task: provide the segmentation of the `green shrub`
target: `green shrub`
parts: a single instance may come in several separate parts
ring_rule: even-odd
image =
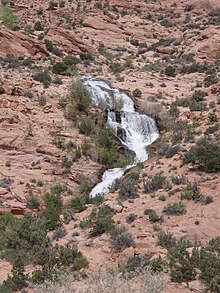
[[[218,121],[217,116],[214,112],[210,113],[209,112],[208,118],[210,123],[217,122]]]
[[[102,206],[98,208],[94,208],[91,214],[87,220],[83,222],[86,224],[86,227],[90,227],[92,228],[91,233],[92,236],[98,236],[103,234],[104,233],[109,232],[112,230],[114,222],[111,217],[115,214],[114,210],[107,205],[102,205]]]
[[[57,240],[56,241],[62,238],[67,235],[67,233],[65,229],[66,228],[60,227],[53,232],[53,237],[52,235],[53,240]]]
[[[59,227],[60,225],[60,220],[59,213],[52,207],[48,207],[48,208],[39,214],[39,217],[45,221],[46,223],[45,225],[48,230],[50,231],[55,229]]]
[[[19,257],[17,257],[14,263],[11,271],[12,275],[13,276],[8,276],[7,280],[3,282],[5,286],[14,291],[15,290],[20,290],[27,286],[27,282],[28,278],[26,274],[25,273],[24,263],[23,263],[21,258]]]
[[[80,192],[82,195],[86,195],[87,196],[90,191],[92,187],[92,182],[89,180],[86,179],[84,180],[80,183]]]
[[[93,61],[94,59],[91,53],[87,52],[83,53],[80,54],[80,59],[83,61]]]
[[[68,68],[68,66],[63,62],[57,62],[53,65],[52,69],[53,73],[58,74],[63,74],[65,75]]]
[[[70,87],[70,101],[71,101],[76,104],[77,109],[80,111],[86,111],[90,103],[90,97],[88,92],[81,81],[77,81],[73,83],[72,84]]]
[[[191,163],[196,166],[205,171],[211,173],[220,171],[220,147],[217,145],[206,139],[202,139],[204,140],[199,141],[196,146],[192,147],[185,155],[183,159],[183,164],[186,164]]]
[[[110,148],[112,149],[103,149],[99,151],[98,156],[98,162],[104,165],[108,168],[114,167],[118,162],[118,157],[117,150],[114,148]]]
[[[207,75],[204,80],[204,86],[206,87],[210,87],[210,86],[215,84],[219,82],[219,78],[215,75]]]
[[[65,156],[62,160],[61,165],[63,168],[70,169],[73,164],[72,160],[70,160],[66,157]]]
[[[3,293],[11,293],[12,292],[9,288],[4,285],[0,285],[0,292]]]
[[[39,209],[40,205],[40,201],[38,196],[34,195],[32,193],[30,194],[26,197],[26,200],[27,208],[32,209]]]
[[[164,272],[168,268],[168,264],[166,260],[164,260],[159,254],[159,256],[153,259],[150,263],[150,267],[153,272],[156,273]]]
[[[119,199],[125,201],[123,200],[132,199],[139,197],[136,186],[138,182],[139,178],[139,173],[135,172],[131,172],[131,173],[126,174],[126,176],[122,179],[120,184],[119,185]]]
[[[79,63],[79,58],[78,60],[75,56],[69,55],[68,55],[64,57],[62,61],[63,63],[69,67],[70,67]]]
[[[68,204],[69,208],[74,212],[79,213],[85,210],[86,210],[85,199],[78,197],[75,198],[70,200]]]
[[[150,263],[150,258],[153,257],[149,254],[140,254],[142,255],[137,255],[133,258],[130,258],[127,263],[124,267],[123,270],[123,272],[127,273],[128,272],[132,272],[143,271],[148,267]]]
[[[215,292],[216,293],[220,292],[220,276],[216,276],[211,280],[210,285],[211,292]]]
[[[130,224],[136,220],[137,217],[138,216],[133,213],[130,213],[130,214],[126,216],[126,223]]]
[[[62,57],[63,55],[61,51],[58,49],[60,48],[58,48],[53,45],[52,41],[51,41],[47,39],[46,38],[44,42],[47,50],[55,55],[58,55],[56,56]]]
[[[180,202],[178,203],[168,204],[168,205],[164,207],[163,212],[168,215],[178,215],[176,216],[182,215],[186,213],[186,207],[184,203]]]
[[[62,0],[59,5],[60,9],[61,8],[65,7],[65,2],[66,1]]]
[[[202,195],[201,191],[196,182],[195,182],[191,184],[188,184],[186,188],[185,187],[181,193],[181,199],[183,199],[192,200],[197,202],[198,201],[202,202],[204,198],[203,193]]]
[[[38,97],[38,102],[40,106],[44,107],[47,103],[46,97],[42,95]]]
[[[122,227],[114,227],[111,232],[111,246],[113,250],[119,252],[124,250],[125,248],[133,246],[134,248],[135,244],[135,243],[132,236],[126,229],[123,225]]]
[[[34,80],[38,81],[42,83],[43,83],[44,87],[47,88],[48,88],[51,83],[52,80],[48,70],[44,69],[45,70],[40,70],[34,74],[33,79],[34,77]]]
[[[109,65],[109,69],[115,74],[120,73],[122,70],[120,63],[112,63]]]
[[[50,10],[54,10],[58,7],[58,3],[54,1],[50,1],[49,4],[48,10],[49,9]]]
[[[85,258],[87,257],[81,256],[80,257],[76,257],[73,262],[73,266],[74,270],[79,271],[84,268],[88,267],[89,263],[87,259]]]
[[[95,125],[93,121],[90,117],[86,117],[81,120],[79,125],[78,126],[80,133],[87,135],[88,135],[95,131],[94,130]]]
[[[191,100],[189,106],[190,111],[203,111],[207,110],[207,104],[203,102],[198,102],[194,100]]]
[[[202,248],[201,252],[200,253],[201,260],[200,261],[200,268],[202,272],[201,277],[204,282],[209,285],[214,286],[216,279],[217,276],[220,276],[220,237],[218,237],[211,240],[210,240],[207,246]]]
[[[176,68],[172,66],[167,66],[165,69],[165,75],[172,77],[175,77],[176,75]]]
[[[5,89],[1,86],[0,87],[0,95],[5,93]]]
[[[161,175],[159,172],[158,174],[154,175],[151,180],[148,180],[148,181],[144,183],[144,189],[145,193],[151,193],[158,190],[159,189],[163,188],[164,184],[166,180],[166,177]]]
[[[141,97],[142,93],[140,89],[137,88],[134,90],[133,91],[132,93],[134,97]]]
[[[198,102],[204,101],[204,97],[206,97],[208,95],[207,92],[206,92],[199,90],[197,91],[195,91],[192,96],[191,99]]]
[[[42,22],[39,21],[35,22],[34,26],[34,30],[39,31],[43,31],[44,29],[44,28],[41,23]]]
[[[149,217],[150,222],[155,223],[162,220],[162,217],[157,215],[158,214],[154,211],[156,210],[150,209],[145,209],[144,214],[144,215],[148,215]]]
[[[15,16],[13,12],[8,6],[4,5],[3,5],[0,17],[0,20],[2,20],[4,25],[9,28],[11,29],[15,29],[15,24],[17,20],[17,16]]]
[[[169,257],[168,255],[169,260],[171,279],[171,281],[176,282],[178,282],[191,281],[195,279],[196,273],[195,267],[199,262],[199,252],[197,248],[194,248],[191,255],[187,250],[186,250],[188,246],[188,243],[184,241],[178,241],[175,246],[171,247],[169,250]]]
[[[44,197],[44,201],[45,203],[47,208],[52,208],[58,211],[60,211],[62,206],[62,201],[60,193],[46,193]]]

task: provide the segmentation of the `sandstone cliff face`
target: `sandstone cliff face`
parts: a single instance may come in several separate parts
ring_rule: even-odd
[[[38,42],[40,41],[30,38],[22,32],[18,31],[15,32],[8,29],[1,23],[0,24],[0,56],[4,56],[7,54],[11,54],[17,56],[23,56],[30,57],[34,59],[40,59],[44,57],[49,55],[47,51],[43,45]]]

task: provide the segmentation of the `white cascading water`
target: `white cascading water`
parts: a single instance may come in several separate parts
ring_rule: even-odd
[[[99,194],[104,194],[109,192],[116,180],[123,176],[126,170],[134,166],[139,162],[143,162],[148,159],[148,154],[146,150],[146,147],[153,143],[158,138],[159,134],[154,120],[146,115],[135,112],[135,108],[134,103],[128,95],[117,89],[112,88],[105,82],[90,77],[84,79],[84,84],[91,96],[92,103],[97,106],[105,104],[108,111],[108,115],[107,126],[111,128],[116,136],[117,136],[125,147],[134,154],[133,164],[123,168],[117,168],[106,170],[102,177],[102,181],[93,188],[90,194],[93,197]],[[120,112],[120,122],[116,121],[116,115],[113,110],[116,103],[122,104],[123,105]],[[118,136],[118,129],[122,135]]]

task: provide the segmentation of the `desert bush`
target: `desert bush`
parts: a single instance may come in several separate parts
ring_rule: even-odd
[[[216,276],[211,280],[210,285],[211,292],[215,292],[216,293],[220,292],[220,276]]]
[[[179,152],[180,148],[178,145],[174,146],[173,146],[169,144],[164,144],[157,152],[158,154],[167,157],[165,158],[170,158],[172,157]]]
[[[208,95],[207,92],[206,92],[199,90],[197,91],[195,91],[192,96],[191,99],[197,102],[199,102],[204,101],[204,97],[206,97]]]
[[[52,235],[53,240],[60,240],[58,239],[62,238],[67,235],[66,229],[62,227],[60,227],[53,232],[53,237]]]
[[[44,29],[44,28],[40,21],[36,21],[34,25],[34,30],[39,31],[43,31]]]
[[[210,240],[207,246],[202,248],[200,255],[201,258],[199,268],[200,268],[202,272],[201,277],[204,282],[208,285],[210,285],[214,286],[215,277],[220,275],[220,252],[219,254],[220,248],[220,238],[218,237],[211,240]]]
[[[166,75],[171,77],[175,77],[176,75],[176,68],[170,65],[171,66],[168,66],[166,67],[164,72],[165,74]]]
[[[109,65],[109,69],[113,72],[112,73],[116,74],[121,72],[122,71],[122,67],[121,67],[120,63],[112,63]]]
[[[47,50],[55,55],[60,56],[58,57],[62,57],[63,55],[59,48],[57,48],[57,47],[53,45],[53,42],[47,39],[46,38],[44,42]]]
[[[135,244],[135,243],[132,236],[126,229],[124,226],[118,227],[119,226],[115,226],[112,230],[111,233],[111,237],[110,242],[111,240],[111,246],[113,250],[118,252],[122,251],[126,248],[133,246],[134,248]]]
[[[212,196],[206,196],[203,201],[204,204],[206,205],[212,203],[214,200]]]
[[[71,84],[69,92],[70,97],[69,97],[71,102],[74,103],[79,111],[86,111],[90,103],[90,97],[88,92],[81,81],[77,81]]]
[[[85,199],[86,198],[77,197],[73,199],[72,199],[68,202],[68,206],[71,210],[72,211],[76,213],[79,213],[85,210],[86,210]]]
[[[32,209],[39,209],[40,205],[40,200],[38,196],[36,195],[32,195],[34,194],[30,193],[26,196],[26,200],[27,208]]]
[[[177,185],[186,184],[187,182],[188,181],[186,176],[182,175],[178,176],[171,176],[171,179],[172,183]]]
[[[46,97],[42,95],[38,97],[38,102],[40,106],[44,107],[47,103]]]
[[[130,213],[130,214],[126,216],[126,223],[130,224],[136,220],[137,219],[137,215],[133,214],[135,213]]]
[[[180,112],[177,106],[178,105],[173,104],[172,103],[168,112],[168,114],[172,117],[177,118],[178,117]]]
[[[57,62],[53,65],[52,69],[53,73],[58,74],[63,74],[65,75],[68,68],[68,66],[63,62]]]
[[[220,169],[220,147],[217,145],[206,139],[201,139],[203,140],[198,141],[196,145],[197,146],[194,146],[187,152],[183,158],[183,164],[186,164],[191,163],[196,166],[205,171],[210,173],[214,172],[218,172]]]
[[[4,25],[9,28],[11,29],[15,29],[15,25],[17,20],[18,20],[17,16],[15,16],[13,12],[7,5],[3,5],[1,12],[0,19],[1,20],[2,20]]]
[[[87,135],[88,135],[95,131],[94,130],[95,125],[93,121],[90,117],[86,117],[81,120],[79,125],[78,126],[80,133]]]
[[[150,267],[152,271],[152,272],[157,273],[158,273],[162,272],[167,271],[168,267],[168,262],[159,255],[159,256],[153,259],[150,263]]]
[[[183,199],[192,200],[196,202],[198,201],[202,202],[204,198],[204,197],[201,191],[196,182],[189,184],[182,190],[181,195],[181,199]]]
[[[115,212],[112,208],[107,205],[103,205],[99,207],[95,207],[92,211],[89,217],[85,219],[84,220],[80,225],[82,229],[87,228],[91,228],[91,235],[94,236],[98,236],[103,234],[104,233],[109,232],[113,229],[114,225],[114,221],[112,220],[112,216],[113,216]]]
[[[54,10],[58,7],[58,3],[52,0],[49,2],[49,5],[48,10]]]
[[[184,203],[180,202],[178,203],[168,204],[168,205],[164,207],[163,212],[168,215],[178,215],[176,216],[182,215],[186,213],[186,207]]]
[[[134,97],[141,97],[142,93],[140,89],[137,88],[134,90],[133,91],[132,93]]]
[[[81,293],[94,293],[98,292],[113,293],[131,293],[135,292],[140,289],[142,293],[163,293],[167,286],[167,281],[163,274],[164,273],[156,274],[154,275],[148,267],[143,270],[137,269],[135,272],[135,281],[131,278],[124,277],[120,277],[119,274],[110,272],[100,272],[92,274],[89,278],[84,281],[85,288],[80,290]],[[75,284],[75,278],[70,274],[66,275],[59,278],[59,283],[49,282],[48,281],[34,287],[34,293],[50,293],[54,292],[65,293],[71,293],[77,291],[78,288]]]
[[[120,200],[134,199],[135,198],[139,197],[137,188],[136,184],[137,185],[139,178],[139,173],[135,172],[130,172],[132,173],[129,173],[122,179],[120,184],[119,187],[119,196]]]
[[[199,252],[197,247],[193,249],[191,254],[186,250],[189,246],[188,242],[183,240],[181,240],[176,243],[176,245],[170,248],[168,256],[169,260],[170,272],[171,276],[171,280],[175,282],[191,281],[195,279],[196,273],[195,267],[196,265],[199,261]]]
[[[59,6],[61,8],[65,7],[65,1],[63,0],[61,0]]]
[[[166,177],[161,175],[159,172],[158,174],[154,175],[152,179],[147,181],[147,182],[144,183],[144,189],[145,193],[151,193],[158,190],[159,189],[163,188],[164,184],[166,180]]]
[[[87,52],[83,53],[80,54],[80,59],[83,61],[89,61],[89,62],[94,60],[94,58],[91,53]]]
[[[160,231],[158,235],[158,239],[157,244],[158,245],[168,249],[176,245],[176,240],[172,233],[168,232],[167,233],[163,231]]]
[[[43,87],[48,88],[51,83],[52,80],[49,72],[47,69],[43,69],[45,70],[39,70],[35,73],[33,77],[34,79],[35,80],[40,82],[45,86]]]
[[[122,270],[126,275],[127,271],[129,273],[135,272],[141,270],[143,271],[149,267],[151,257],[153,256],[149,254],[141,254],[139,255],[135,255],[134,258],[130,258],[127,263],[123,268]]]
[[[218,121],[217,116],[214,112],[210,113],[209,112],[208,119],[210,123],[217,122]]]
[[[7,278],[3,283],[5,286],[11,290],[15,291],[20,290],[27,286],[28,277],[25,273],[25,269],[24,264],[21,258],[22,257],[17,257],[15,260],[11,271],[12,275],[7,277]]]
[[[5,91],[4,87],[0,86],[0,95],[5,93]]]
[[[204,80],[204,86],[206,87],[210,87],[210,86],[215,84],[219,82],[219,78],[215,75],[207,75]]]
[[[207,103],[203,102],[198,102],[194,100],[191,100],[189,106],[190,111],[206,111],[207,109]]]
[[[144,214],[144,215],[148,215],[149,217],[150,222],[154,223],[162,220],[162,217],[157,215],[158,214],[154,211],[156,210],[150,209],[145,209]]]

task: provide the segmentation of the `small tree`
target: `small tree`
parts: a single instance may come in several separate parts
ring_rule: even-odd
[[[4,280],[4,285],[10,289],[13,290],[20,290],[25,287],[27,286],[27,282],[28,278],[26,274],[25,273],[25,269],[24,264],[21,258],[19,256],[15,261],[11,270],[12,276],[8,276],[7,280],[5,282]]]
[[[185,155],[183,159],[183,163],[186,164],[191,163],[199,167],[203,170],[207,172],[219,172],[220,170],[220,148],[218,145],[214,144],[210,141],[204,139],[200,141],[199,141],[196,146],[192,147]]]
[[[90,103],[90,97],[88,92],[81,81],[75,81],[70,87],[70,101],[77,105],[76,106],[79,111],[85,111],[88,107]]]
[[[176,75],[176,68],[172,66],[167,66],[165,69],[165,75],[172,77],[175,77]]]
[[[8,7],[5,5],[3,5],[2,10],[2,12],[0,16],[0,20],[2,20],[5,26],[11,29],[14,29],[15,27],[15,23],[17,20],[17,16],[14,15],[12,10]]]

